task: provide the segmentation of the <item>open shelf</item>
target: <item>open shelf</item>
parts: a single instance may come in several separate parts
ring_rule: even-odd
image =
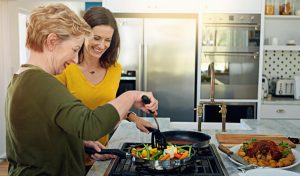
[[[264,45],[264,50],[281,50],[296,51],[300,51],[300,45],[291,46],[283,45]]]

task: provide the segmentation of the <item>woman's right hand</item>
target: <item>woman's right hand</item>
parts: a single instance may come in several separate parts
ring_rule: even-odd
[[[140,109],[145,112],[149,114],[150,112],[150,111],[154,113],[155,117],[156,116],[159,114],[157,113],[158,107],[158,100],[153,96],[152,92],[146,92],[138,91],[137,94],[138,92],[137,98],[134,104],[134,107]],[[148,104],[144,104],[142,101],[142,96],[145,95],[150,99],[150,103]]]
[[[149,114],[151,110],[154,114],[156,116],[158,115],[157,111],[158,107],[158,100],[154,98],[152,92],[134,91],[127,91],[115,99],[109,102],[109,104],[113,105],[116,110],[118,111],[120,118],[120,120],[123,120],[127,118],[127,114],[128,112],[132,107],[133,106],[136,108],[140,109],[145,112]],[[142,96],[145,95],[150,99],[150,103],[148,104],[144,104],[142,101]]]

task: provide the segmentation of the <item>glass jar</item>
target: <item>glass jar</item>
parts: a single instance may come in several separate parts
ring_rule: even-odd
[[[265,15],[274,15],[275,9],[274,0],[266,0],[265,9]]]
[[[282,15],[292,15],[293,11],[294,3],[293,5],[293,0],[281,0],[279,4],[279,14]]]

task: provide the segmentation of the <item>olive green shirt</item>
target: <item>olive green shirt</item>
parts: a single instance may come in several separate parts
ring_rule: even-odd
[[[109,104],[99,107],[92,111],[86,107],[77,99],[72,96],[65,87],[51,75],[38,68],[26,70],[20,74],[15,74],[8,87],[5,106],[6,128],[6,144],[7,156],[9,163],[9,175],[36,176],[34,175],[53,176],[78,176],[85,175],[83,140],[96,140],[108,133],[113,129],[119,120],[119,115],[115,108]]]

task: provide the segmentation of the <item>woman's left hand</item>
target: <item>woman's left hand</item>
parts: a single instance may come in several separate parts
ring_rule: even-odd
[[[154,127],[150,122],[145,120],[142,118],[138,116],[134,113],[130,113],[129,117],[127,118],[131,121],[135,123],[137,128],[141,131],[146,133],[150,133],[149,132],[146,127],[149,127],[154,128]]]
[[[84,141],[84,146],[87,147],[92,148],[99,152],[102,150],[100,149],[105,149],[106,147],[98,141]],[[91,155],[88,156],[92,159],[95,160],[105,160],[117,158],[116,157],[115,155],[107,154],[96,154],[98,153]]]

